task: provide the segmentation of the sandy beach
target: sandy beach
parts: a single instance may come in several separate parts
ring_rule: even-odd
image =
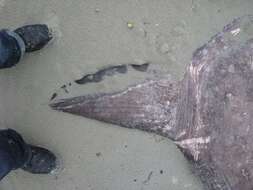
[[[170,74],[178,80],[183,77],[186,65],[190,62],[193,51],[202,45],[234,18],[253,12],[253,1],[248,0],[106,0],[0,0],[0,27],[14,29],[25,24],[46,23],[53,29],[54,39],[46,48],[38,52],[26,54],[22,62],[13,68],[0,71],[0,128],[13,128],[22,134],[28,143],[45,146],[57,154],[60,164],[59,169],[52,175],[32,175],[21,170],[14,171],[0,183],[0,190],[169,190],[199,190],[203,189],[198,179],[193,175],[187,162],[182,154],[170,140],[155,135],[133,130],[126,129],[96,121],[51,110],[48,105],[52,94],[59,91],[61,86],[104,67],[129,63],[140,64],[148,62],[159,71],[156,75]],[[84,86],[72,86],[67,96],[100,92],[109,92],[123,89],[130,84],[135,84],[148,76],[132,72],[128,75],[111,77],[100,84],[91,84]]]

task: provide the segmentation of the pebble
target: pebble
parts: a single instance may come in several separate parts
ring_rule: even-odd
[[[127,26],[129,29],[133,29],[134,27],[134,23],[130,21],[127,22]]]

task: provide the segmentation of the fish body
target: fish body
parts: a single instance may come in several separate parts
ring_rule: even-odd
[[[53,109],[78,115],[129,128],[133,128],[155,133],[171,139],[181,150],[193,167],[194,173],[199,176],[206,190],[253,190],[253,184],[253,71],[253,30],[250,30],[253,25],[253,16],[244,16],[234,20],[219,33],[214,36],[205,44],[194,52],[191,62],[188,66],[183,80],[178,82],[169,77],[152,80],[130,87],[124,91],[108,94],[88,95],[54,101],[50,105]]]

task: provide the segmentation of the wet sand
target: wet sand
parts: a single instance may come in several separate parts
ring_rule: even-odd
[[[19,65],[14,68],[0,71],[0,118],[1,128],[14,128],[24,135],[25,139],[30,143],[47,147],[56,153],[60,159],[61,166],[55,174],[49,175],[31,175],[20,170],[13,172],[0,183],[0,189],[7,190],[74,190],[82,189],[91,190],[152,190],[156,189],[163,190],[198,190],[203,189],[198,180],[193,176],[187,163],[183,156],[171,141],[158,136],[134,130],[125,129],[80,117],[57,112],[50,109],[48,105],[51,96],[62,85],[80,78],[86,74],[108,66],[129,63],[139,64],[149,62],[164,73],[169,73],[180,80],[194,50],[206,42],[226,24],[236,17],[251,13],[253,8],[253,2],[249,0],[156,0],[106,0],[102,1],[94,0],[77,0],[73,1],[57,0],[0,0],[0,20],[1,28],[9,28],[13,29],[24,24],[46,23],[54,29],[55,40],[42,51],[26,55]],[[100,84],[79,86],[77,91],[84,93],[118,90],[144,79],[137,74],[133,73],[122,77],[115,76]],[[67,96],[73,96],[76,92],[74,87]],[[130,28],[127,23],[131,24]]]

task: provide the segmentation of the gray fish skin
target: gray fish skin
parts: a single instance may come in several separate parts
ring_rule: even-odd
[[[235,20],[230,24],[225,27],[223,31],[215,36],[205,45],[195,52],[192,61],[187,70],[186,75],[182,83],[180,101],[178,104],[177,121],[176,127],[181,131],[183,135],[176,137],[176,143],[190,160],[192,160],[195,168],[206,188],[214,190],[219,189],[230,189],[234,190],[238,189],[249,190],[253,188],[253,141],[252,137],[253,133],[253,64],[252,60],[253,54],[253,39],[243,39],[247,28],[252,26],[252,16],[247,16]]]
[[[224,28],[223,31],[214,36],[207,44],[195,51],[191,62],[187,69],[184,79],[178,83],[169,78],[156,80],[134,86],[122,92],[110,94],[102,94],[65,99],[49,104],[54,109],[130,128],[134,128],[156,133],[172,139],[192,165],[193,172],[200,177],[206,190],[253,190],[253,184],[253,71],[253,44],[251,27],[253,26],[253,16],[245,16],[235,20]]]
[[[54,109],[78,115],[114,124],[129,128],[135,128],[150,132],[153,132],[166,137],[173,138],[175,135],[173,129],[176,123],[176,114],[179,90],[179,85],[169,77],[153,81],[151,80],[144,83],[133,86],[122,92],[110,94],[102,94],[87,96],[75,97],[73,98],[60,100],[49,105]]]

